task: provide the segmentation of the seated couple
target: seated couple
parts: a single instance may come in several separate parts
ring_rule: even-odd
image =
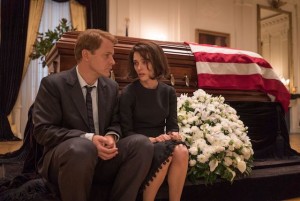
[[[34,136],[39,144],[44,145],[44,153],[38,167],[40,175],[59,189],[60,198],[64,201],[85,201],[91,198],[91,186],[95,184],[112,185],[109,199],[115,201],[135,201],[140,190],[144,201],[153,201],[162,183],[166,178],[169,188],[169,200],[174,201],[179,201],[182,193],[188,166],[188,151],[178,132],[177,117],[177,100],[174,88],[159,81],[160,78],[168,74],[168,64],[163,51],[159,46],[151,42],[135,44],[129,55],[130,75],[137,80],[125,87],[120,96],[117,83],[109,78],[110,71],[115,62],[113,58],[114,50],[114,45],[118,41],[110,33],[94,29],[90,29],[80,33],[75,46],[75,55],[78,65],[70,70],[51,75],[43,79],[34,105],[33,118],[35,127]]]

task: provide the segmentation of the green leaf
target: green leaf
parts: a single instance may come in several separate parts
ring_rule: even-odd
[[[42,62],[42,66],[45,67],[46,65],[45,58],[46,56],[54,45],[61,37],[65,32],[71,31],[75,31],[77,29],[72,27],[72,25],[68,25],[68,23],[67,19],[63,18],[59,21],[59,25],[53,30],[49,30],[48,28],[48,31],[44,33],[37,33],[37,37],[35,42],[33,45],[33,49],[30,55],[28,56],[33,60],[38,59],[40,58]]]

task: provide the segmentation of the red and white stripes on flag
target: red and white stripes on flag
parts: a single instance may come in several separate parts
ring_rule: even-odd
[[[290,94],[272,68],[271,65],[258,54],[254,52],[241,50],[222,47],[209,45],[202,45],[194,43],[185,43],[190,46],[191,50],[195,57],[198,77],[198,87],[201,88],[239,90],[253,90],[265,92],[274,99],[282,104],[285,111],[289,110],[288,109],[290,98]]]

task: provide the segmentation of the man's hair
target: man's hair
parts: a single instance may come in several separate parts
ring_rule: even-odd
[[[134,45],[132,49],[129,54],[129,77],[134,79],[138,77],[134,67],[134,62],[133,57],[135,52],[138,52],[141,56],[144,59],[151,63],[153,68],[154,74],[154,76],[150,78],[153,79],[160,79],[160,78],[169,76],[169,67],[167,59],[161,47],[155,43],[150,41],[146,41],[144,42],[140,42]],[[149,70],[148,66],[147,67]]]
[[[109,32],[103,31],[99,29],[87,29],[87,30],[80,33],[78,37],[77,41],[75,45],[74,54],[75,54],[75,58],[77,61],[78,63],[82,58],[82,50],[86,49],[87,50],[91,51],[92,55],[96,49],[97,50],[101,45],[104,37],[105,38],[109,40],[113,43],[115,44],[117,43],[117,39],[111,34]]]

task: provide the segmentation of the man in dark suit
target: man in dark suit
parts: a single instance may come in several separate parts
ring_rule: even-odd
[[[35,102],[33,118],[35,127],[34,135],[38,143],[44,146],[44,152],[38,168],[41,175],[51,183],[58,186],[62,201],[84,201],[89,199],[92,183],[107,184],[112,184],[112,189],[110,195],[110,200],[119,201],[135,201],[138,190],[150,167],[153,154],[153,148],[148,138],[138,135],[122,138],[120,129],[118,111],[118,87],[117,83],[108,78],[111,69],[115,62],[113,58],[114,50],[114,45],[117,41],[112,34],[99,30],[91,29],[83,32],[79,35],[75,48],[75,55],[78,65],[70,70],[51,75],[43,79]],[[89,108],[93,109],[91,114]]]

